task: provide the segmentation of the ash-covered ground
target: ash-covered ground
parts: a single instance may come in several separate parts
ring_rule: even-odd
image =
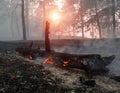
[[[102,56],[106,56],[115,55],[116,57],[114,60],[108,67],[110,71],[108,76],[104,76],[98,75],[94,76],[93,75],[92,80],[90,79],[85,76],[84,71],[78,70],[79,69],[75,69],[69,70],[71,69],[66,69],[52,65],[48,65],[46,64],[42,65],[41,62],[44,61],[45,57],[42,58],[37,60],[30,60],[27,58],[20,56],[15,50],[17,47],[22,46],[28,45],[32,42],[34,43],[34,47],[35,47],[40,44],[41,49],[44,49],[44,43],[43,41],[16,41],[4,42],[0,42],[0,93],[120,93],[120,87],[119,89],[120,84],[119,82],[114,80],[109,77],[114,76],[118,76],[120,75],[119,60],[120,56],[119,55],[120,50],[119,49],[119,45],[120,39],[104,39],[102,40],[52,40],[51,42],[51,46],[52,50],[65,53],[76,54],[101,54]],[[89,85],[89,83],[86,84],[86,82],[91,82],[94,83]],[[94,80],[95,80],[95,84],[94,82],[91,81]]]

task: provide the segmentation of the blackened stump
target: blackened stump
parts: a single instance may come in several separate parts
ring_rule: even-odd
[[[46,22],[45,33],[45,46],[46,52],[50,52],[51,48],[50,50],[50,45],[49,32],[50,24],[47,20]]]

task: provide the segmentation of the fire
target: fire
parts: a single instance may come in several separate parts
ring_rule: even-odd
[[[63,67],[68,66],[69,62],[68,61],[64,61],[63,66],[65,66]]]
[[[32,55],[29,55],[28,57],[31,61],[33,59]]]
[[[49,57],[45,59],[42,63],[43,64],[51,64],[51,65],[55,63],[50,59],[52,58]]]

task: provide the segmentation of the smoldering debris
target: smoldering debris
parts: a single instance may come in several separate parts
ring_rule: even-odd
[[[41,65],[35,64],[25,60],[24,58],[14,55],[2,53],[1,55],[0,53],[0,59],[2,59],[2,61],[0,61],[0,92],[3,93],[23,93],[39,93],[37,92],[44,93],[64,93],[70,93],[74,91],[74,93],[78,93],[78,91],[82,93],[90,92],[101,93],[106,93],[103,91],[107,91],[107,93],[113,93],[114,90],[110,90],[102,89],[98,86],[97,85],[94,80],[88,80],[84,77],[81,77],[85,80],[84,81],[77,82],[81,84],[75,88],[72,88],[73,87],[75,86],[71,86],[71,88],[68,88],[67,86],[67,88],[63,85],[70,86],[65,84],[64,78],[66,78],[65,74],[64,75],[55,76],[53,73],[55,70],[47,70],[49,67],[49,69],[53,68],[50,66],[50,68],[48,64],[47,69],[43,66]],[[74,75],[74,77],[78,77],[78,81],[80,76],[73,74],[68,71],[63,71],[65,70],[61,69],[64,74],[65,72],[69,75],[66,75],[70,78],[68,85],[71,81],[72,83],[72,79],[74,80],[72,77]],[[64,83],[62,86],[61,82]],[[56,71],[57,71],[57,68],[55,67]],[[75,84],[76,83],[72,84],[75,85]],[[59,72],[58,74],[60,74]],[[54,66],[53,67],[54,69]],[[58,70],[59,70],[60,68]]]
[[[18,52],[22,55],[28,57],[30,59],[37,59],[37,57],[45,56],[47,56],[45,57],[50,56],[50,58],[53,62],[54,63],[58,65],[62,66],[62,65],[66,67],[76,68],[83,69],[87,72],[85,73],[94,74],[101,74],[106,73],[110,70],[109,69],[105,67],[112,62],[115,57],[114,55],[107,57],[101,57],[101,55],[97,54],[90,54],[86,55],[88,54],[84,55],[82,54],[76,55],[78,54],[72,54],[64,53],[54,52],[52,51],[48,53],[45,51],[41,51],[40,48],[33,49],[32,46],[33,43],[32,43],[28,46],[19,47],[15,50]],[[65,64],[66,61],[66,66]]]
[[[78,69],[73,68],[73,67],[70,69],[66,69],[66,67],[46,64],[34,64],[36,63],[35,60],[32,61],[27,58],[20,55],[16,52],[15,53],[15,48],[17,47],[12,47],[12,50],[8,49],[10,50],[8,52],[7,47],[4,47],[6,51],[7,52],[0,50],[1,51],[0,54],[0,92],[3,93],[27,93],[51,93],[119,93],[120,91],[120,87],[119,89],[120,83],[110,78],[112,77],[101,75],[93,75],[93,77],[89,78],[85,75],[84,71],[82,70],[78,72]],[[55,53],[54,56],[53,54],[50,56],[52,60],[57,62],[57,60],[61,61],[62,59],[63,61],[64,57],[60,56],[64,54]],[[100,60],[106,61],[110,58],[112,60],[113,60],[115,56],[111,56],[105,57],[100,56]],[[76,60],[76,56],[72,58],[70,58],[71,61],[70,62],[73,64],[72,62]],[[69,60],[70,55],[65,58],[65,62],[66,61],[70,61]],[[52,59],[52,57],[57,56],[57,59]],[[105,66],[112,62],[108,62],[107,64],[104,64]],[[99,54],[98,57],[95,59],[99,59]],[[86,60],[89,62],[90,62],[91,58],[90,60]],[[45,54],[43,53],[43,55],[47,55]],[[85,63],[83,62],[85,65],[86,63],[85,61]],[[80,79],[82,76],[82,80]],[[59,60],[60,57],[61,60]]]

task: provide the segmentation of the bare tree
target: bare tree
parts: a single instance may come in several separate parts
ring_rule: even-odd
[[[112,11],[113,23],[113,36],[115,39],[116,35],[116,28],[115,15],[115,0],[112,0]]]
[[[25,8],[25,4],[24,0],[21,0],[21,13],[22,23],[23,35],[23,40],[27,40],[26,34],[26,30],[25,19],[25,14],[24,10]]]
[[[25,16],[26,14],[25,18],[26,22],[25,20],[26,24],[25,26],[26,28],[26,37],[28,40],[29,36],[29,0],[24,0],[26,1],[25,4],[26,7],[24,8],[26,8],[25,11],[26,9],[25,14],[26,12]]]
[[[98,1],[94,0],[95,7],[96,19],[98,27],[99,33],[99,38],[102,38],[101,31],[100,23],[99,20],[98,13],[97,9],[98,11],[97,6],[97,2]]]
[[[82,38],[84,38],[84,25],[83,14],[82,15],[83,9],[83,2],[81,0],[81,13],[80,13],[81,25],[82,34]]]

